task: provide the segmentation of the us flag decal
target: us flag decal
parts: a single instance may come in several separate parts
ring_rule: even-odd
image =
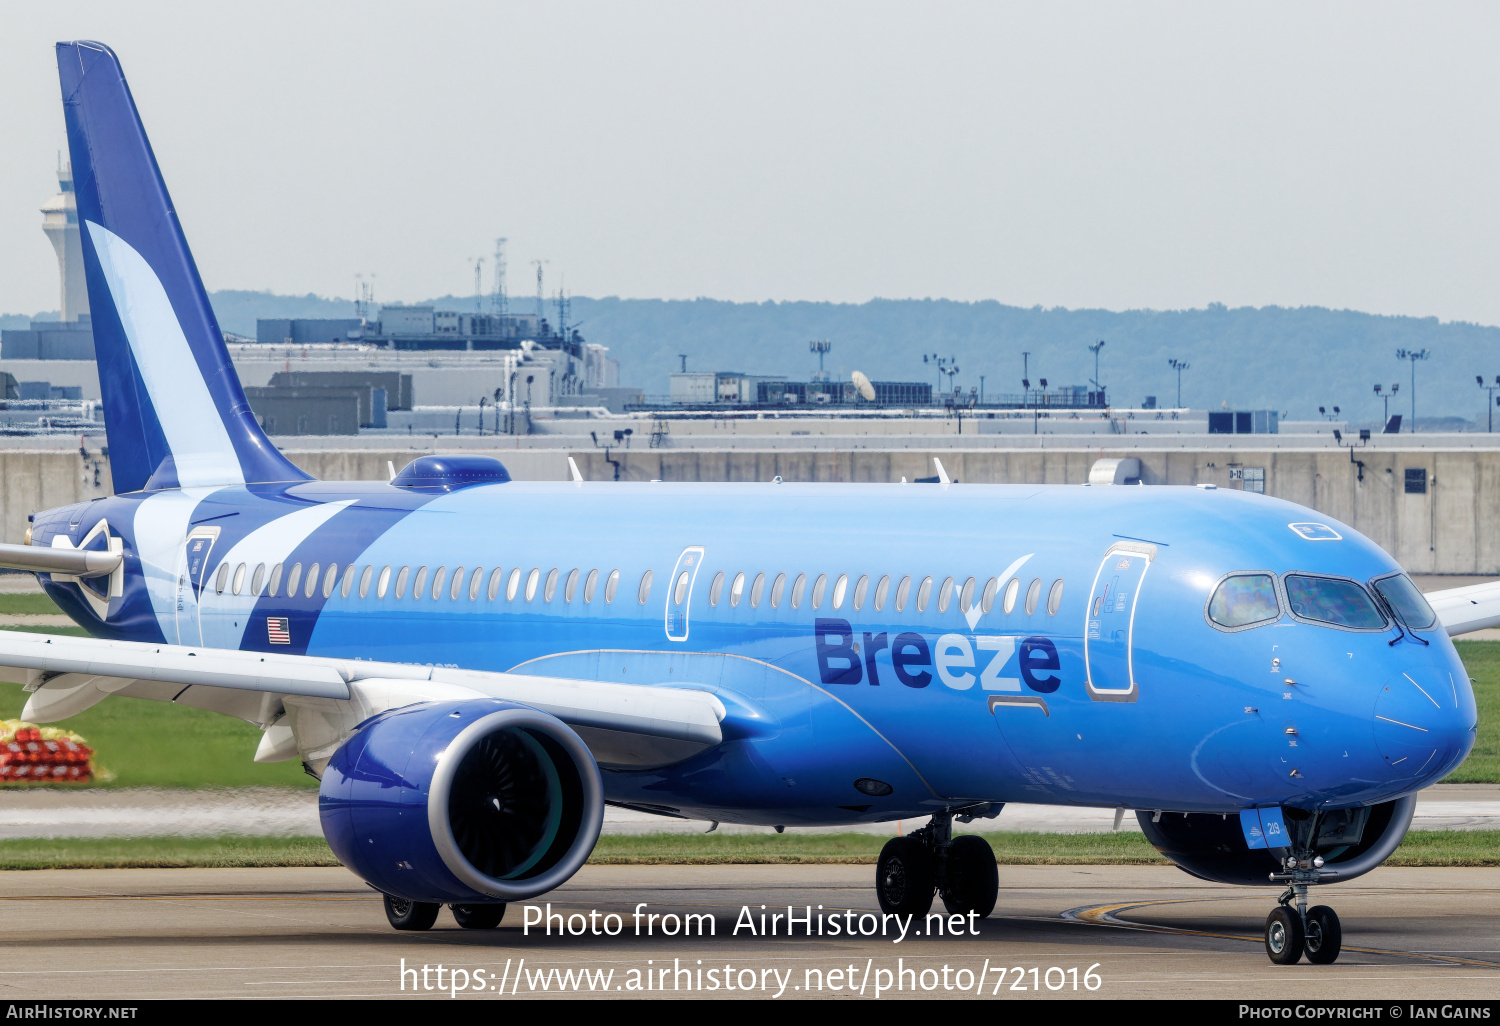
[[[267,617],[268,640],[270,644],[290,645],[289,618],[283,617]]]

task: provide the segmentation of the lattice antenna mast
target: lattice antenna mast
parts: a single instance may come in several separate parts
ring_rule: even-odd
[[[508,298],[506,292],[506,274],[507,268],[505,252],[507,237],[496,238],[493,262],[493,290],[491,298],[492,313],[499,316],[508,315]]]
[[[475,314],[482,312],[482,265],[485,258],[481,256],[474,259],[474,285],[473,289]]]
[[[565,276],[560,276],[560,287],[557,294],[556,300],[558,315],[558,334],[566,339],[568,331],[567,327],[571,312],[571,304],[565,289]]]
[[[551,261],[543,259],[534,259],[530,262],[536,267],[536,315],[539,322],[544,316],[543,266]]]

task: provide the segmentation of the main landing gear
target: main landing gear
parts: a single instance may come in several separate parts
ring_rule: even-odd
[[[441,904],[412,901],[386,894],[384,898],[384,907],[391,926],[399,931],[423,931],[433,927],[442,908]],[[504,915],[507,906],[503,903],[450,905],[455,920],[462,929],[493,929],[498,927]]]
[[[1303,870],[1300,865],[1277,877],[1291,877],[1291,882],[1266,920],[1264,939],[1267,955],[1274,964],[1295,965],[1305,954],[1308,961],[1314,964],[1332,964],[1340,955],[1342,944],[1342,930],[1340,920],[1332,908],[1322,905],[1307,909],[1307,889],[1310,881],[1304,878],[1309,871],[1315,875],[1316,869]],[[1297,861],[1289,858],[1289,864]]]
[[[892,914],[923,916],[930,910],[935,893],[940,893],[948,913],[987,917],[995,906],[998,890],[998,870],[992,847],[981,837],[974,835],[952,836],[953,812],[947,810],[933,815],[928,825],[906,836],[890,839],[882,850],[877,866],[877,893],[882,911]],[[961,810],[959,819],[966,823],[977,815],[994,815],[987,810]]]

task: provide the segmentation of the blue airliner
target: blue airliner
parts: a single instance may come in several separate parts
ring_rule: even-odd
[[[239,716],[265,730],[256,761],[299,760],[319,781],[322,826],[340,860],[381,892],[396,929],[428,929],[445,903],[464,928],[496,927],[506,906],[563,884],[591,853],[606,804],[677,817],[762,825],[849,825],[926,817],[928,826],[886,844],[875,873],[880,907],[895,914],[925,914],[938,894],[950,911],[989,915],[998,897],[996,860],[984,839],[952,831],[1013,801],[1133,810],[1150,842],[1188,873],[1209,880],[1284,888],[1265,930],[1272,961],[1333,962],[1342,944],[1338,917],[1326,905],[1307,909],[1307,887],[1352,879],[1382,863],[1408,830],[1416,792],[1459,765],[1476,740],[1476,700],[1448,635],[1500,623],[1500,597],[1485,587],[1441,596],[1439,616],[1385,551],[1343,524],[1292,503],[1220,488],[956,485],[623,484],[513,482],[499,460],[477,455],[420,457],[386,482],[317,482],[294,466],[266,438],[247,404],[115,54],[96,42],[56,47],[116,494],[36,514],[24,545],[0,546],[0,565],[30,570],[91,639],[0,632],[0,661],[31,693],[25,717],[56,722],[118,693]]]

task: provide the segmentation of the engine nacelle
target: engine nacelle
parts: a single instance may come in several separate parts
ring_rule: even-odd
[[[1163,855],[1190,874],[1208,881],[1239,885],[1284,886],[1284,882],[1272,881],[1269,876],[1282,870],[1281,860],[1291,852],[1287,848],[1250,849],[1244,837],[1238,815],[1161,813],[1159,821],[1153,822],[1153,813],[1141,811],[1136,814],[1147,839]],[[1329,811],[1316,824],[1311,813],[1286,807],[1281,810],[1288,830],[1300,848],[1316,851],[1324,860],[1322,875],[1327,882],[1341,882],[1360,876],[1381,864],[1401,842],[1410,826],[1416,800],[1414,795],[1371,806]]]
[[[383,892],[418,902],[467,903],[519,900],[551,890],[573,876],[597,842],[603,818],[603,786],[592,754],[573,730],[549,713],[499,700],[479,699],[415,704],[382,713],[363,722],[330,760],[320,785],[320,815],[325,838],[344,865]]]

